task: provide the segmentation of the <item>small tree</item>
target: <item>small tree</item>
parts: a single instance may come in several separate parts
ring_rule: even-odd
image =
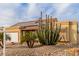
[[[26,32],[22,34],[21,35],[21,41],[20,39],[21,42],[19,43],[24,44],[22,43],[26,42],[28,47],[31,48],[33,47],[35,40],[37,37],[35,32]]]

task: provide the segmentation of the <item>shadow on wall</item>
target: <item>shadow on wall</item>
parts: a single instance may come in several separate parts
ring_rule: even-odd
[[[77,35],[78,43],[79,45],[79,31],[78,33],[78,37]]]

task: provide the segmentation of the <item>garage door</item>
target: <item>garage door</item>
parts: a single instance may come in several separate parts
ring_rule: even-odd
[[[18,42],[18,33],[17,32],[15,33],[5,33],[10,36],[11,40],[11,42],[16,42],[14,43]]]

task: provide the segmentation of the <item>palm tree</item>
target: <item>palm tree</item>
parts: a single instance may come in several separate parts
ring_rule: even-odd
[[[28,47],[31,48],[33,47],[35,40],[37,37],[35,32],[26,32],[22,34],[21,37],[21,43],[22,45],[25,41],[26,42]]]

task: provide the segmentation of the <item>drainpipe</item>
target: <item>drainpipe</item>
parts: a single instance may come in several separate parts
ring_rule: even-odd
[[[70,33],[70,20],[69,22],[69,30],[68,28],[69,36],[69,42],[71,45]]]

